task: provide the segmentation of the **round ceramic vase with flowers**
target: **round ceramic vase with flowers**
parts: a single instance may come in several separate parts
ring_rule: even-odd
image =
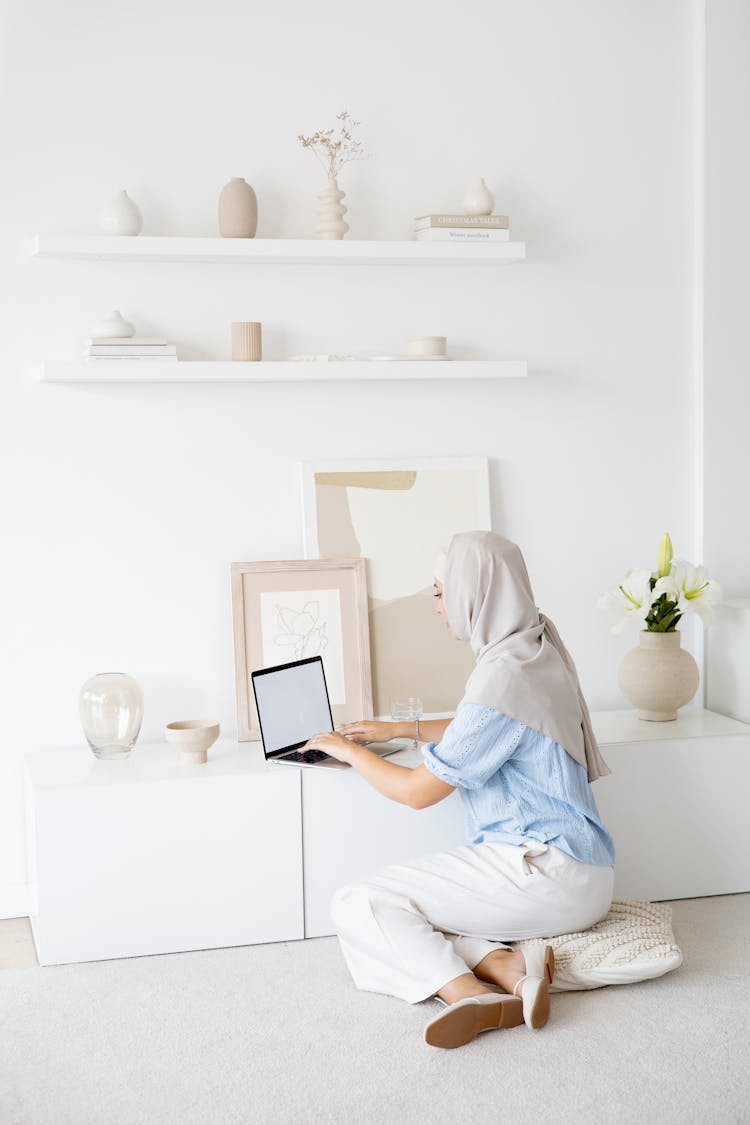
[[[656,572],[634,568],[629,570],[617,589],[601,596],[596,604],[600,608],[617,612],[622,616],[610,631],[620,633],[626,621],[631,619],[642,622],[638,648],[627,653],[620,666],[618,679],[621,692],[638,710],[639,718],[652,721],[676,720],[678,710],[692,699],[699,687],[699,671],[693,656],[681,647],[681,635],[676,626],[686,611],[696,612],[707,626],[712,623],[714,607],[721,601],[721,588],[717,582],[709,578],[704,567],[681,560],[674,560],[670,536],[665,533],[659,546]]]
[[[318,194],[318,204],[316,232],[318,238],[336,240],[342,239],[349,228],[343,217],[347,210],[342,201],[346,194],[339,189],[337,178],[343,166],[351,161],[365,159],[362,142],[354,137],[352,130],[360,126],[345,110],[337,115],[337,120],[340,124],[337,132],[333,129],[319,130],[310,137],[299,135],[298,139],[303,146],[311,150],[323,167],[327,175],[327,184]]]

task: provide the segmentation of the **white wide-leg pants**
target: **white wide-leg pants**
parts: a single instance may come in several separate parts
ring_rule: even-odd
[[[472,970],[492,949],[507,948],[506,942],[530,938],[543,938],[585,930],[606,916],[612,902],[613,868],[583,864],[553,846],[537,844],[517,846],[492,843],[460,847],[454,851],[430,854],[407,864],[390,866],[365,882],[346,885],[334,894],[331,910],[345,959],[358,989],[393,995],[413,1004],[432,996],[448,982]]]

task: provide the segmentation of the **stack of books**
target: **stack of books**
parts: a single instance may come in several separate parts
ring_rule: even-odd
[[[509,221],[507,216],[499,215],[478,215],[430,214],[417,217],[414,224],[415,239],[419,241],[439,241],[463,243],[474,242],[496,242],[509,240]]]
[[[89,360],[100,361],[98,360],[115,361],[123,360],[132,361],[177,361],[176,346],[161,338],[131,336],[133,337],[91,337],[87,355]]]

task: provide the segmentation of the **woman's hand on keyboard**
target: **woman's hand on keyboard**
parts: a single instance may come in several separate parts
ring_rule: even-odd
[[[348,762],[350,754],[356,747],[355,743],[337,732],[324,732],[312,737],[299,751],[303,753],[309,750],[320,750],[343,762]]]
[[[380,721],[362,720],[341,726],[341,733],[359,744],[371,742],[387,742],[399,736],[399,729],[402,724]]]

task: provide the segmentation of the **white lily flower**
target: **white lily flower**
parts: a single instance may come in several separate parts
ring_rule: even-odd
[[[673,556],[673,549],[671,539],[668,533],[665,533],[660,542],[657,553],[657,577],[663,577],[670,575],[670,569]]]
[[[713,622],[713,609],[722,600],[722,590],[719,583],[709,578],[705,566],[695,566],[684,560],[675,560],[672,564],[670,575],[657,581],[654,591],[654,596],[666,591],[671,600],[676,601],[681,613],[691,610],[698,613],[707,627]]]
[[[624,615],[610,630],[614,634],[621,633],[627,620],[635,618],[644,621],[649,613],[655,597],[650,588],[650,572],[644,569],[631,568],[626,574],[620,586],[615,590],[600,596],[597,602],[597,608],[614,611]]]
[[[687,607],[685,601],[683,592],[672,571],[669,575],[657,579],[653,593],[655,601],[661,594],[666,594],[669,600],[676,603],[681,613],[685,612]]]

